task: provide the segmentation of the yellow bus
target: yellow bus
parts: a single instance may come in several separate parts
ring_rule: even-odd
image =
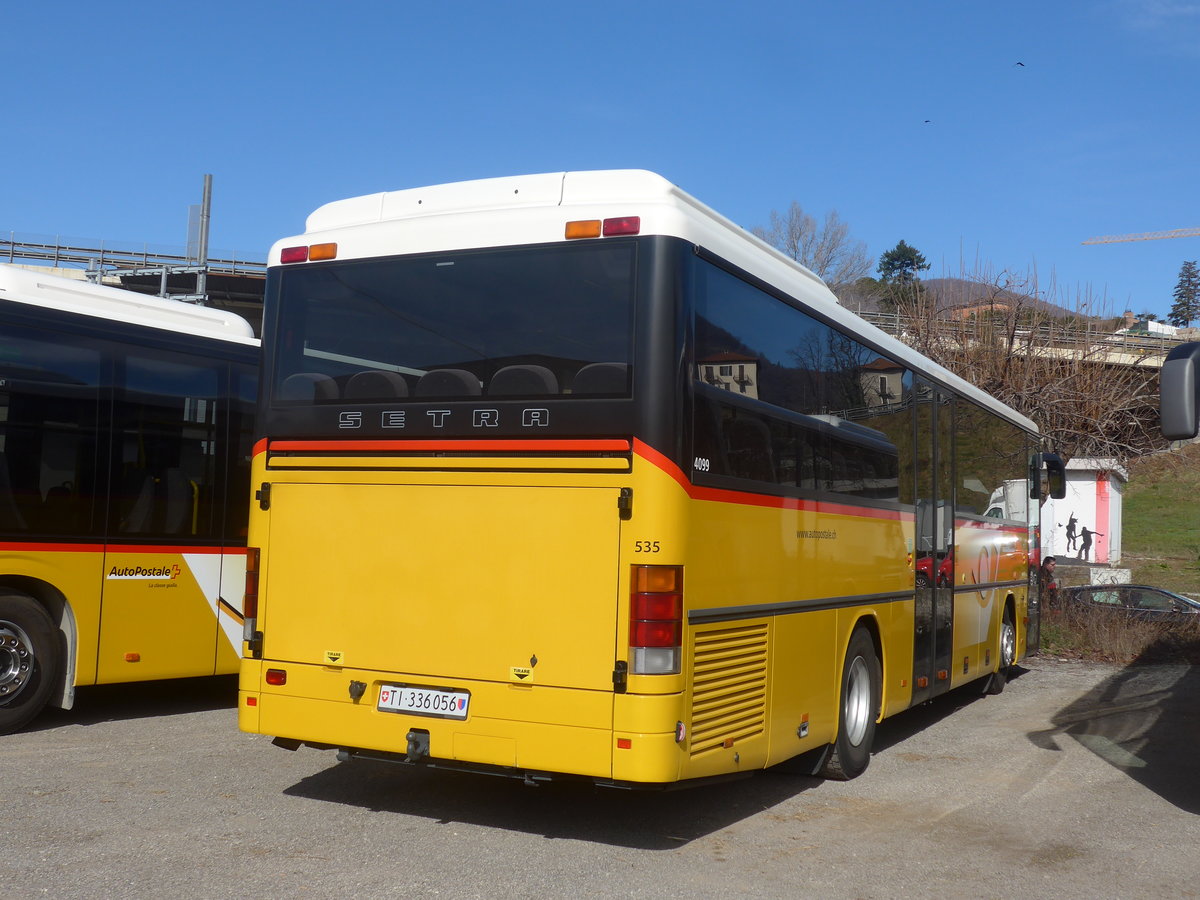
[[[233,314],[0,264],[0,734],[20,729],[47,705],[70,709],[77,686],[237,672],[241,645],[246,519],[259,346],[248,323]]]
[[[336,748],[341,758],[366,757],[543,779],[570,775],[613,786],[656,786],[747,772],[794,758],[831,777],[854,777],[866,767],[877,721],[964,683],[999,690],[1011,665],[1035,648],[1038,505],[1044,476],[1060,491],[1061,462],[1042,450],[1034,424],[845,310],[818,278],[651,172],[609,170],[501,178],[378,194],[327,204],[309,216],[305,234],[276,243],[269,260],[260,423],[254,458],[240,727],[288,747]]]

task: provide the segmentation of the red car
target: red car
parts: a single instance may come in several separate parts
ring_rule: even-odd
[[[933,556],[927,556],[916,560],[914,565],[916,586],[920,588],[929,587],[933,581],[934,561]],[[947,586],[952,583],[953,569],[953,553],[949,552],[940,562],[937,568],[937,586]]]

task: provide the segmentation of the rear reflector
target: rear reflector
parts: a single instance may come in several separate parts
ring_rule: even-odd
[[[280,259],[282,264],[304,262],[308,261],[309,248],[306,246],[301,246],[282,249]]]
[[[636,216],[610,218],[603,220],[603,236],[636,235],[640,233],[640,217]]]

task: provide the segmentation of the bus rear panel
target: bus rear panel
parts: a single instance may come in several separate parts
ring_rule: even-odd
[[[302,744],[402,762],[469,768],[529,778],[580,776],[604,784],[650,786],[748,772],[810,751],[821,771],[848,778],[865,768],[874,721],[970,681],[991,685],[1027,650],[1037,613],[1029,562],[1037,527],[1036,437],[1030,423],[843,310],[816,278],[650,173],[569,173],[404,191],[330,204],[312,215],[307,234],[275,245],[268,277],[264,371],[254,468],[239,725],[294,749]]]

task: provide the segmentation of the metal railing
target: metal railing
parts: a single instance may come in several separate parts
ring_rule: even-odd
[[[0,233],[0,261],[10,262],[29,261],[47,262],[57,267],[79,268],[106,273],[135,269],[139,270],[168,268],[174,270],[198,266],[198,261],[188,255],[185,248],[179,247],[40,235],[9,231]],[[243,257],[231,251],[212,250],[208,254],[207,271],[216,274],[266,276],[266,261]]]
[[[1180,344],[1197,339],[1196,334],[1166,335],[1115,333],[1089,327],[1073,334],[1059,326],[1039,325],[1033,328],[1017,328],[1017,334],[1023,341],[1032,336],[1044,345],[1080,350],[1086,348],[1098,351],[1125,353],[1138,356],[1165,355]],[[856,315],[886,332],[899,337],[912,328],[914,320],[897,312],[856,311]],[[971,335],[988,326],[971,320],[953,320],[939,317],[936,321],[937,328],[961,334]]]

